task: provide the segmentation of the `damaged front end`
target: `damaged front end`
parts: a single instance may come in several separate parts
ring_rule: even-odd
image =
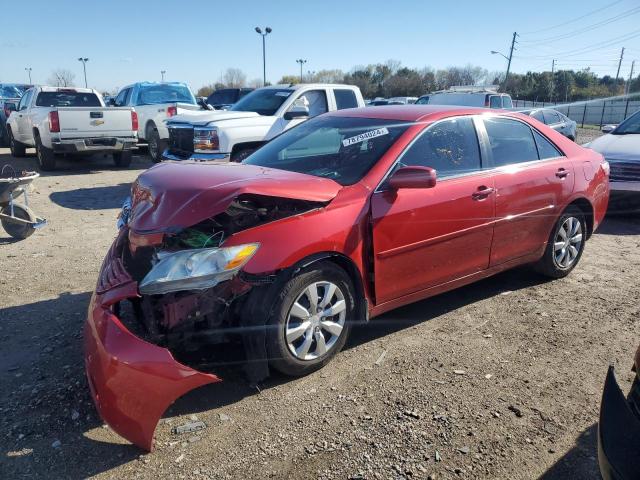
[[[268,376],[264,328],[268,316],[267,291],[275,282],[277,271],[260,276],[244,274],[242,268],[260,247],[259,242],[225,247],[224,242],[235,233],[322,207],[326,202],[281,198],[245,193],[233,197],[223,210],[193,225],[140,233],[135,229],[136,203],[141,201],[135,186],[133,201],[129,206],[131,218],[123,215],[119,234],[103,263],[95,293],[91,299],[85,331],[85,356],[87,375],[95,403],[102,418],[118,433],[143,449],[152,450],[154,428],[170,404],[190,390],[222,380],[216,373],[216,363],[201,355],[189,355],[193,352],[211,352],[213,345],[235,341],[244,346],[247,374],[253,384]]]

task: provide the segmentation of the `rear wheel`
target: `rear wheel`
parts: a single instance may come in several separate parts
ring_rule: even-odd
[[[305,375],[326,365],[343,347],[348,337],[351,321],[355,312],[354,291],[350,277],[340,268],[329,262],[316,264],[291,279],[281,289],[269,322],[270,327],[267,332],[267,349],[271,365],[282,373],[293,376]]]
[[[41,170],[46,171],[54,170],[56,165],[56,158],[53,150],[46,147],[42,144],[41,140],[39,135],[35,135],[36,154],[37,156],[39,166]]]
[[[122,150],[124,151],[112,153],[113,159],[116,166],[122,168],[128,168],[132,161],[132,150]]]
[[[2,225],[5,231],[12,237],[18,239],[25,239],[34,233],[35,229],[32,225],[29,225],[14,223],[2,217]],[[30,209],[26,207],[14,204],[13,211],[14,217],[31,222],[36,222],[36,217]],[[2,209],[2,214],[11,215],[11,206],[7,206]]]
[[[7,131],[9,141],[9,145],[12,157],[24,157],[26,154],[26,149],[25,145],[17,141],[14,137],[10,128],[8,128]]]
[[[153,162],[156,163],[160,162],[162,159],[162,155],[168,144],[166,140],[161,139],[158,132],[155,128],[150,128],[147,137],[149,155],[151,156]]]
[[[570,207],[560,216],[553,229],[547,244],[544,255],[535,266],[536,270],[544,275],[554,278],[561,278],[567,276],[579,261],[583,252],[586,240],[586,223],[584,215],[582,211],[576,207]]]

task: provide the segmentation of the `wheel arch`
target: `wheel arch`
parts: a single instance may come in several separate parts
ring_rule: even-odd
[[[148,135],[152,129],[157,131],[157,127],[154,120],[152,119],[151,119],[146,122],[144,131],[145,133],[145,140],[148,140]]]
[[[570,202],[565,209],[565,210],[570,207],[576,207],[581,210],[584,215],[587,228],[587,239],[591,237],[594,229],[594,210],[593,206],[589,200],[583,197],[579,197]]]
[[[231,150],[231,154],[234,154],[242,150],[253,148],[258,148],[262,146],[267,142],[264,141],[253,141],[249,142],[242,142],[234,144]]]

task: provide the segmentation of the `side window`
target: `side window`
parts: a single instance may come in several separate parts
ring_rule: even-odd
[[[336,154],[339,151],[342,139],[338,130],[334,128],[321,128],[293,143],[279,153],[279,159],[284,160],[291,158],[310,157],[315,156]]]
[[[439,178],[475,171],[481,169],[481,162],[478,141],[472,118],[457,118],[449,120],[442,121],[428,128],[420,136],[408,149],[400,159],[400,166],[427,166],[435,169]]]
[[[115,106],[121,107],[122,106],[126,105],[126,98],[131,90],[132,89],[123,89],[117,96],[115,102]]]
[[[506,95],[504,96],[502,96],[502,108],[506,109],[510,109],[513,108],[512,98]]]
[[[354,90],[344,89],[334,89],[336,104],[338,110],[343,109],[353,108],[357,108],[358,104],[356,96]]]
[[[490,108],[502,108],[502,106],[501,97],[497,95],[492,95],[494,96],[490,96]]]
[[[33,94],[33,90],[29,90],[26,94],[24,94],[20,101],[18,106],[18,110],[24,110],[27,108],[31,101]]]
[[[543,123],[544,123],[545,119],[544,121],[543,111],[539,110],[534,112],[531,114],[531,117]]]
[[[552,143],[539,133],[533,129],[534,134],[535,142],[537,146],[539,157],[541,159],[557,158],[563,155]]]
[[[491,148],[494,166],[498,167],[506,165],[538,160],[538,154],[532,131],[530,127],[523,123],[515,120],[499,117],[493,118],[485,118],[484,122]]]
[[[414,103],[419,105],[422,104],[428,104],[429,102],[429,96],[425,96],[421,97]]]
[[[326,94],[324,90],[312,90],[304,93],[300,98],[306,98],[308,103],[309,113],[309,117],[313,117],[319,115],[328,111]]]
[[[548,125],[556,124],[560,122],[561,121],[559,116],[555,111],[551,110],[546,110],[544,111],[545,123]]]

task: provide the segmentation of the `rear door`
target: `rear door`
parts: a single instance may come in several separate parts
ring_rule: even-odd
[[[374,253],[375,289],[377,303],[382,303],[486,269],[489,261],[494,211],[493,176],[483,168],[473,117],[459,117],[440,121],[426,128],[401,155],[394,169],[409,165],[429,166],[437,170],[438,181],[434,188],[391,190],[383,183],[371,197],[371,217]]]
[[[495,168],[496,208],[496,220],[491,255],[491,266],[496,265],[528,255],[542,251],[557,216],[573,191],[574,175],[572,164],[553,143],[526,123],[516,119],[496,116],[483,119],[491,154],[492,163]]]

